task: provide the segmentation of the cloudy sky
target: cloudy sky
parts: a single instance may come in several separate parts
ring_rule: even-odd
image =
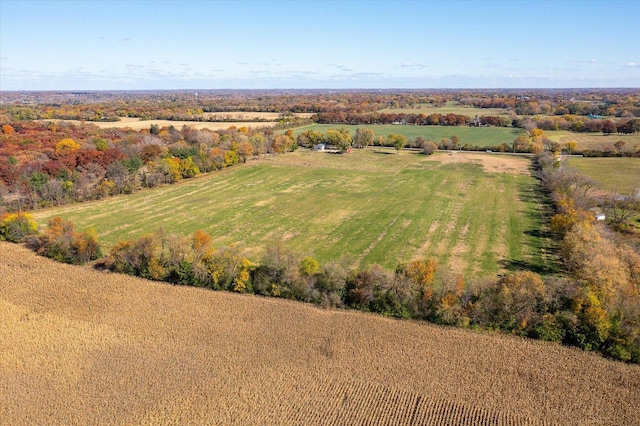
[[[640,87],[640,1],[472,1],[291,1],[124,1],[96,0],[92,1],[0,0],[0,90],[79,90],[271,88],[473,88]]]

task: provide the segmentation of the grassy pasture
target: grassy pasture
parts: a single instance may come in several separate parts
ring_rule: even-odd
[[[242,121],[246,121],[254,119],[276,121],[280,118],[281,114],[276,112],[258,112],[236,111],[230,111],[224,112],[206,112],[201,115],[208,118],[212,117],[225,118],[229,117],[233,120]],[[307,118],[311,117],[315,113],[293,113],[293,116]]]
[[[380,113],[394,113],[417,114],[423,114],[427,115],[434,114],[440,114],[445,115],[451,113],[459,115],[466,115],[471,117],[478,116],[490,116],[509,115],[509,111],[507,109],[495,108],[480,108],[450,105],[442,107],[434,107],[428,104],[420,104],[413,108],[387,108],[379,110]]]
[[[423,256],[435,256],[440,263],[465,276],[492,275],[518,265],[544,269],[549,263],[544,254],[547,243],[540,231],[543,227],[538,195],[534,191],[535,181],[526,172],[528,159],[504,157],[502,163],[514,163],[519,171],[502,170],[484,171],[480,154],[438,154],[429,158],[415,153],[378,153],[373,150],[364,150],[342,155],[305,151],[255,161],[177,184],[94,202],[38,211],[34,215],[43,226],[54,215],[72,220],[80,230],[93,226],[106,250],[120,240],[133,238],[162,227],[167,231],[186,235],[200,229],[210,234],[218,245],[240,243],[255,257],[269,244],[277,241],[324,262],[346,255],[352,256],[355,264],[363,265],[377,263],[391,270],[400,262]],[[496,162],[498,155],[484,155]]]
[[[573,157],[568,160],[570,166],[575,167],[598,183],[601,189],[608,191],[615,191],[621,194],[630,194],[631,192],[640,190],[640,159],[636,158],[617,158],[613,157],[605,158],[581,158]]]
[[[577,133],[559,130],[560,131],[544,131],[545,136],[558,143],[564,148],[566,143],[572,141],[576,142],[579,150],[606,150],[618,141],[622,140],[626,143],[625,150],[629,151],[636,150],[640,145],[640,135],[617,135],[619,134],[606,135],[602,133]]]
[[[499,145],[504,142],[511,144],[518,136],[522,130],[515,128],[489,127],[445,126],[426,126],[404,125],[350,125],[328,124],[314,124],[312,125],[304,126],[294,129],[294,136],[308,130],[312,130],[325,133],[327,129],[334,128],[347,128],[353,136],[358,128],[369,128],[374,131],[375,135],[385,137],[389,134],[399,134],[403,135],[408,139],[414,139],[419,136],[428,140],[439,141],[444,138],[449,138],[454,135],[459,137],[462,145],[467,143],[481,147]]]
[[[325,310],[296,302],[170,285],[53,262],[16,245],[0,241],[0,408],[5,425],[163,425],[167,424],[234,425],[392,425],[404,426],[453,424],[478,425],[638,425],[637,408],[640,404],[640,367],[607,360],[595,354],[550,343],[408,321],[395,320],[359,312]]]

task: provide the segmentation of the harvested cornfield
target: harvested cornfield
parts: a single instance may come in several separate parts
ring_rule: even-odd
[[[19,246],[0,242],[0,414],[3,424],[17,425],[132,424],[303,425],[439,425],[446,424],[499,425],[578,424],[639,425],[640,367],[605,360],[597,355],[542,342],[396,320],[355,312],[325,310],[294,302],[169,285],[80,267],[58,264],[35,255]]]

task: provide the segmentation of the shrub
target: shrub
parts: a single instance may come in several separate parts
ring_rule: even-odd
[[[59,217],[55,217],[48,222],[48,228],[40,235],[30,238],[28,242],[30,247],[35,250],[38,254],[64,263],[77,264],[83,264],[89,261],[98,259],[101,255],[101,251],[97,240],[97,236],[94,230],[90,229],[83,233],[75,232],[73,222],[63,220]]]
[[[37,224],[33,219],[32,215],[24,212],[18,212],[16,213],[5,213],[0,216],[0,240],[12,242],[21,242],[29,235],[35,234],[37,231]]]
[[[425,155],[431,155],[435,152],[437,151],[438,147],[434,142],[430,141],[427,141],[422,144],[422,148]]]

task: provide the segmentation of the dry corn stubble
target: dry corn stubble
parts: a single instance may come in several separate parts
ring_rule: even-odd
[[[36,256],[20,246],[0,242],[0,411],[6,424],[365,424],[608,424],[640,425],[636,410],[640,403],[640,367],[610,361],[589,353],[545,343],[380,317],[356,312],[328,311],[299,303],[174,286],[57,263]]]

